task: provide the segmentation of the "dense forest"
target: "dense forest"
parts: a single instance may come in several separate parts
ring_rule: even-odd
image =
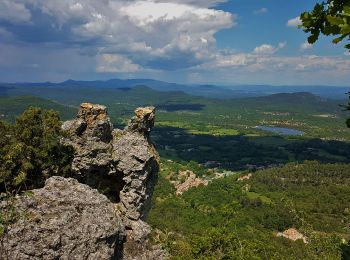
[[[341,259],[349,259],[349,245],[344,244],[344,238],[348,240],[350,232],[350,215],[349,211],[350,187],[350,172],[348,164],[323,164],[313,161],[308,161],[304,163],[291,163],[281,167],[256,172],[251,179],[241,182],[237,180],[240,174],[212,180],[209,185],[190,189],[181,196],[176,195],[174,187],[168,180],[167,176],[182,167],[173,162],[163,161],[161,176],[155,192],[153,206],[150,216],[149,221],[156,230],[153,235],[156,242],[161,242],[176,259]],[[296,228],[307,237],[309,243],[305,244],[300,240],[295,242],[276,236],[276,234],[290,228]],[[187,169],[191,169],[187,163]]]

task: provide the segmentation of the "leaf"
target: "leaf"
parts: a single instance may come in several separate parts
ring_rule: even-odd
[[[346,16],[350,16],[350,6],[344,6],[343,11],[343,15]]]
[[[324,30],[323,31],[324,34],[327,35],[333,34],[337,34],[339,30],[339,27],[335,26],[325,26]]]
[[[332,40],[334,41],[331,41],[335,44],[340,43],[338,42],[342,41],[343,38],[341,37],[339,37]]]
[[[343,34],[349,34],[350,32],[350,25],[346,25],[342,27],[340,33]]]
[[[27,174],[23,171],[22,171],[14,178],[14,182],[17,187],[19,185],[26,181]]]
[[[336,17],[328,15],[327,18],[328,22],[333,25],[339,25],[344,24],[344,22],[343,18],[339,17]]]
[[[319,37],[315,34],[313,34],[309,36],[308,39],[308,43],[312,44],[316,42],[318,38]]]

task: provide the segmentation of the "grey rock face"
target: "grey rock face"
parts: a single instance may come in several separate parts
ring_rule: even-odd
[[[77,116],[77,119],[65,122],[62,127],[62,128],[68,132],[69,137],[63,140],[63,144],[72,145],[76,150],[72,166],[74,172],[83,178],[97,171],[102,174],[108,174],[111,162],[109,154],[110,147],[109,143],[112,139],[112,133],[113,127],[107,114],[107,109],[105,106],[89,104],[90,103],[82,103]]]
[[[113,128],[105,106],[83,103],[75,120],[64,122],[63,129],[69,132],[69,137],[63,140],[64,144],[72,145],[75,149],[75,154],[72,166],[74,172],[79,180],[93,187],[106,191],[114,201],[120,203],[120,207],[122,214],[131,220],[136,221],[140,219],[145,220],[150,207],[151,199],[159,168],[159,156],[149,138],[149,134],[154,124],[155,112],[155,108],[151,107],[139,108],[135,110],[135,115],[124,130],[113,130]]]
[[[116,213],[115,206],[103,195],[74,179],[67,179],[60,177],[52,177],[46,181],[45,187],[41,189],[33,190],[33,195],[17,197],[15,203],[16,209],[21,216],[19,220],[9,228],[9,232],[3,237],[3,259],[100,259],[118,259],[122,257],[122,244],[124,243],[125,233],[124,227],[120,218]]]
[[[156,153],[154,148],[144,136],[138,133],[131,133],[126,131],[120,138],[113,140],[113,150],[112,154],[116,169],[119,172],[123,172],[123,180],[125,184],[120,192],[120,198],[121,208],[127,218],[134,220],[140,219],[145,220],[146,217],[151,205],[151,197],[153,193],[153,188],[156,181],[158,169],[158,156]]]
[[[75,148],[75,155],[72,167],[77,179],[93,187],[98,188],[108,195],[110,199],[117,203],[117,207],[122,218],[123,223],[127,229],[127,241],[125,245],[124,259],[158,259],[156,258],[148,258],[144,255],[153,254],[145,246],[151,228],[144,222],[151,205],[151,199],[159,168],[159,156],[149,138],[150,131],[154,125],[155,113],[155,107],[139,108],[135,110],[135,115],[129,122],[125,130],[113,129],[105,106],[83,103],[75,120],[64,122],[63,127],[69,134],[68,138],[64,139],[63,143],[71,145]]]

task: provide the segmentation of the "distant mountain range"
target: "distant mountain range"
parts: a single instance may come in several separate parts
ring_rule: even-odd
[[[58,83],[45,82],[41,83],[4,83],[0,84],[0,95],[4,95],[5,89],[7,87],[21,86],[22,87],[62,87],[107,88],[130,88],[136,86],[147,86],[155,90],[162,91],[181,91],[190,95],[215,98],[224,99],[263,96],[280,93],[308,92],[321,97],[333,99],[346,99],[346,93],[350,91],[350,87],[322,86],[282,86],[260,85],[236,85],[228,86],[206,85],[185,85],[150,79],[128,79],[124,80],[120,79],[111,79],[104,81],[81,81],[69,80]]]

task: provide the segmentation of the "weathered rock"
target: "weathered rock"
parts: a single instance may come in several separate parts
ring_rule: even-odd
[[[147,135],[149,134],[154,125],[155,117],[155,108],[153,107],[146,107],[142,108],[139,108],[135,110],[136,117],[135,115],[130,121],[127,128],[128,131],[132,132],[136,131],[142,134]]]
[[[3,259],[101,259],[118,259],[122,257],[122,246],[125,236],[125,231],[122,222],[115,209],[115,205],[108,200],[105,196],[92,189],[88,186],[80,183],[74,179],[67,179],[60,177],[52,177],[46,181],[45,187],[41,189],[33,190],[33,195],[17,197],[15,203],[16,211],[22,216],[16,223],[11,226],[3,238]]]
[[[178,175],[177,176],[178,180],[174,181],[170,181],[174,186],[176,190],[176,195],[181,195],[186,191],[193,187],[197,187],[201,185],[206,186],[209,184],[209,181],[201,178],[197,177],[195,173],[189,170],[185,171],[179,171]]]
[[[111,170],[110,142],[112,139],[112,133],[113,127],[107,113],[107,107],[100,105],[95,105],[87,103],[82,103],[77,116],[77,119],[65,122],[62,127],[62,128],[68,132],[69,136],[63,140],[63,143],[74,147],[75,153],[72,165],[72,169],[76,174],[81,175],[81,178],[87,178],[88,180],[90,174],[108,174]]]
[[[113,140],[113,150],[112,154],[114,163],[117,171],[123,173],[124,186],[120,193],[121,208],[123,212],[129,219],[136,220],[140,219],[144,220],[146,217],[151,205],[151,197],[153,193],[154,184],[156,183],[157,174],[159,166],[158,159],[158,155],[153,146],[145,136],[138,132],[130,132],[127,130],[117,139]]]
[[[129,122],[125,130],[113,129],[105,106],[85,103],[81,105],[77,119],[63,123],[63,129],[69,132],[69,136],[62,141],[66,144],[71,145],[75,148],[75,154],[72,166],[75,176],[80,181],[103,191],[112,200],[116,202],[124,224],[128,230],[126,246],[129,250],[125,250],[126,259],[133,259],[134,255],[143,255],[142,259],[152,259],[144,256],[159,254],[147,249],[145,245],[151,229],[144,221],[151,206],[151,199],[159,168],[159,156],[150,140],[149,136],[155,120],[155,107],[139,108],[135,110],[135,115]]]
[[[141,220],[136,221],[131,221],[131,229],[127,231],[127,235],[128,239],[124,245],[123,260],[140,260],[138,259],[146,260],[153,260],[157,259],[162,260],[168,258],[168,254],[162,249],[160,245],[155,245],[151,246],[148,242],[148,235],[150,234],[151,230],[150,226],[146,223]]]
[[[93,187],[109,192],[110,197],[120,204],[120,208],[123,214],[129,219],[136,221],[140,219],[144,220],[150,207],[151,199],[159,167],[159,156],[149,138],[149,134],[154,124],[155,114],[155,108],[151,107],[139,108],[135,110],[135,115],[124,130],[113,130],[113,128],[105,106],[83,103],[75,120],[64,122],[63,127],[69,134],[68,138],[64,139],[63,143],[71,145],[75,148],[75,154],[72,166],[74,172],[79,180]]]
[[[297,230],[295,228],[291,228],[289,229],[288,229],[283,232],[280,232],[275,236],[279,237],[283,237],[293,241],[302,240],[306,245],[308,242],[308,238],[301,233]]]

